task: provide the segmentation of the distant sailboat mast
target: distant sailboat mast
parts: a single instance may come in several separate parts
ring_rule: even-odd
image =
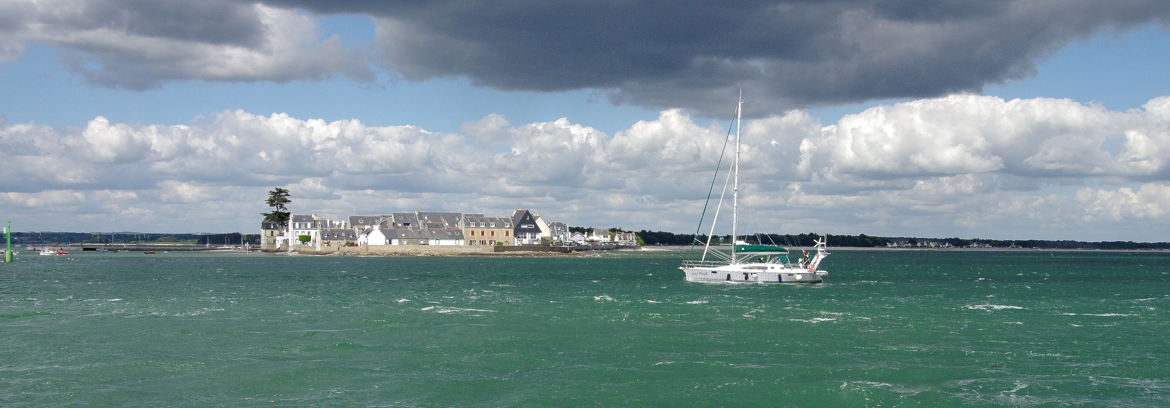
[[[740,152],[740,130],[742,115],[742,106],[743,102],[742,93],[740,89],[737,101],[736,115],[737,113],[736,124],[735,151],[734,158],[732,199],[733,205],[732,235],[731,238],[732,242],[731,255],[731,264],[738,263],[736,255],[735,247],[737,240],[737,232],[738,204],[737,200],[738,194],[738,180]]]
[[[706,262],[711,248],[711,238],[715,237],[715,227],[720,219],[720,213],[723,208],[723,198],[728,194],[728,182],[734,179],[735,183],[731,188],[731,247],[730,256],[715,250],[715,255],[735,264],[735,245],[736,227],[738,210],[736,196],[739,190],[739,123],[743,117],[740,112],[743,108],[743,92],[742,88],[739,92],[739,100],[735,110],[736,114],[735,125],[735,159],[727,178],[723,179],[723,188],[720,192],[720,202],[715,208],[715,216],[711,218],[711,229],[707,236],[707,242],[703,244],[703,256],[701,260]],[[711,179],[714,185],[715,179]],[[716,168],[716,175],[719,169]]]

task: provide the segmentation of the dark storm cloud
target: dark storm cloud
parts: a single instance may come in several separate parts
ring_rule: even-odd
[[[735,87],[749,88],[758,114],[790,108],[888,98],[924,97],[969,90],[1033,74],[1036,63],[1071,40],[1108,28],[1124,29],[1149,22],[1168,22],[1170,2],[1141,0],[1104,2],[1093,0],[1047,1],[935,1],[889,0],[851,1],[748,1],[726,2],[692,1],[514,1],[340,2],[289,1],[275,2],[323,13],[362,13],[377,17],[382,66],[413,80],[441,77],[466,77],[478,85],[507,90],[554,91],[585,88],[607,89],[614,101],[652,108],[682,106],[720,115]],[[719,104],[703,102],[716,95]]]
[[[873,7],[881,17],[892,20],[937,22],[951,20],[961,20],[985,16],[990,17],[1004,12],[1012,4],[1012,0],[987,0],[979,1],[957,0],[942,0],[926,2],[917,0],[876,0]]]
[[[297,10],[268,7],[260,3],[231,0],[186,1],[166,0],[11,0],[0,4],[0,62],[15,60],[28,43],[40,42],[59,49],[65,66],[91,83],[103,86],[138,90],[151,88],[169,80],[199,79],[217,81],[282,81],[326,78],[339,74],[361,81],[371,81],[374,76],[365,53],[344,47],[337,36],[321,36],[316,17]]]
[[[263,45],[264,28],[260,24],[256,9],[250,5],[221,0],[184,1],[130,0],[105,0],[99,3],[90,4],[88,14],[93,20],[101,21],[132,34],[150,37],[179,39],[212,44],[254,47]]]
[[[89,0],[58,7],[50,12],[41,14],[38,23],[53,26],[69,27],[76,31],[104,29],[133,36],[179,40],[221,45],[236,45],[250,47],[262,45],[264,32],[255,8],[248,4],[227,0],[192,1],[156,0]]]
[[[142,90],[169,80],[280,81],[327,78],[339,74],[360,81],[373,81],[373,64],[405,79],[466,78],[474,85],[504,90],[551,91],[595,89],[605,92],[613,102],[655,109],[682,107],[720,118],[739,87],[751,98],[749,117],[791,109],[890,98],[919,98],[980,89],[988,85],[1033,75],[1037,63],[1070,41],[1108,29],[1125,30],[1145,23],[1170,21],[1170,2],[1159,0],[1066,0],[1058,1],[990,0],[692,1],[593,0],[587,1],[514,0],[402,1],[398,2],[279,0],[258,3],[249,1],[99,0],[48,1],[14,0],[0,3],[0,62],[14,60],[28,43],[41,42],[61,48],[68,67],[94,84]],[[351,46],[317,28],[318,15],[365,14],[376,21],[375,46]]]

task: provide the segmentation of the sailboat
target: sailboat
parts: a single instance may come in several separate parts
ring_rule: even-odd
[[[813,255],[805,251],[794,261],[790,259],[788,248],[760,243],[751,244],[741,240],[737,234],[740,145],[740,129],[743,101],[741,92],[736,108],[735,153],[729,176],[733,179],[731,190],[732,214],[731,224],[733,244],[728,250],[713,249],[711,242],[719,212],[724,200],[722,193],[711,226],[711,232],[707,236],[701,258],[697,260],[685,260],[679,268],[684,272],[686,281],[712,283],[821,283],[828,272],[817,268],[828,253],[826,246],[826,237],[822,236],[815,243]]]

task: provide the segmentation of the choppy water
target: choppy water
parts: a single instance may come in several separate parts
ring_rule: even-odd
[[[837,251],[824,264],[831,272],[825,284],[809,286],[706,285],[682,282],[678,253],[617,253],[581,258],[361,258],[204,254],[79,254],[55,257],[22,256],[16,264],[0,265],[0,406],[963,406],[1170,406],[1170,253]]]

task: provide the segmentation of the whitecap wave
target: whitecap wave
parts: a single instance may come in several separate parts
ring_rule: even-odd
[[[979,305],[968,305],[964,306],[965,309],[972,310],[983,310],[987,311],[996,310],[1023,310],[1024,308],[1019,306],[1009,305],[985,304],[981,304]]]
[[[463,308],[439,306],[429,306],[419,309],[423,311],[432,311],[443,314],[460,313],[491,313],[496,312],[495,310],[468,308]]]
[[[817,318],[805,319],[788,319],[792,321],[811,323],[817,323],[829,321],[836,321],[836,318],[831,318],[815,317]]]
[[[849,381],[843,382],[839,389],[844,390],[855,390],[863,392],[875,389],[881,389],[893,392],[905,396],[912,396],[928,390],[930,388],[920,387],[910,387],[904,385],[875,381],[858,380],[860,381]]]

